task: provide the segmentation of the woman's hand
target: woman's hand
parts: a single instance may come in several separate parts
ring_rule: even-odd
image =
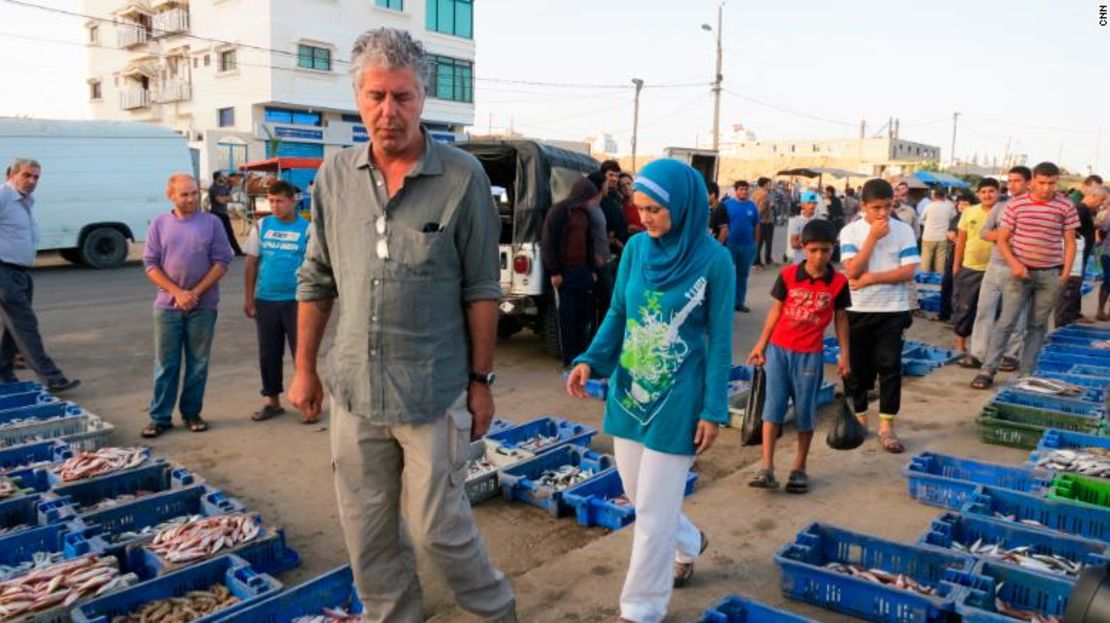
[[[579,363],[571,371],[568,376],[566,387],[567,393],[573,397],[583,399],[588,398],[585,386],[591,375],[591,369],[589,365],[584,363]]]
[[[719,432],[719,424],[712,422],[703,420],[699,420],[695,435],[694,441],[696,448],[696,453],[699,455],[708,450],[714,444]]]

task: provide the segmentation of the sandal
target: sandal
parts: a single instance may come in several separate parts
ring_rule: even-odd
[[[1012,372],[1016,371],[1019,367],[1020,362],[1014,358],[1008,357],[1003,357],[1001,362],[999,366],[999,370],[1003,372]]]
[[[267,420],[284,413],[285,411],[283,407],[275,407],[267,403],[262,409],[253,413],[251,417],[252,420],[258,422]]]
[[[900,454],[904,452],[905,448],[903,444],[893,432],[881,432],[879,436],[882,447],[886,452],[893,454]]]
[[[982,361],[971,355],[966,355],[957,362],[960,367],[968,369],[979,369],[982,365]]]
[[[155,422],[151,422],[141,430],[141,436],[144,438],[155,438],[174,427],[172,424],[166,424]]]
[[[768,489],[777,489],[779,485],[778,481],[775,478],[773,471],[769,469],[761,468],[748,484],[750,487]]]
[[[674,577],[673,586],[676,588],[683,588],[692,578],[694,570],[694,562],[685,563],[676,561],[674,564]],[[709,544],[708,539],[704,532],[699,531],[700,537],[700,541],[699,556],[705,552]]]
[[[197,433],[207,431],[209,427],[207,422],[199,417],[186,420],[186,425],[191,432]]]
[[[808,477],[804,470],[793,470],[790,473],[785,489],[786,493],[801,494],[808,492]]]
[[[988,389],[993,385],[993,375],[985,373],[983,373],[976,376],[973,380],[970,385],[971,388],[983,390]]]
[[[315,424],[320,421],[320,417],[321,416],[317,415],[313,417],[307,417],[302,413],[300,416],[301,423],[307,425]]]

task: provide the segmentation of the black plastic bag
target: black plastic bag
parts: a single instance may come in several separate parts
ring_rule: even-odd
[[[838,416],[827,436],[826,441],[829,447],[838,450],[852,450],[863,444],[867,436],[867,430],[859,421],[855,415],[850,398],[846,391],[844,396],[842,397]]]
[[[766,392],[765,381],[766,377],[762,366],[753,366],[751,384],[741,428],[741,442],[742,446],[758,445],[762,444],[762,416]]]

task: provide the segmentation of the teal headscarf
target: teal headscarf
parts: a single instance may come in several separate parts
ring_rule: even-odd
[[[706,184],[701,174],[690,166],[674,159],[658,159],[645,166],[634,181],[633,188],[647,195],[669,210],[672,226],[668,232],[659,238],[648,239],[646,258],[643,268],[645,276],[652,285],[660,289],[666,289],[686,282],[694,275],[704,272],[716,243],[708,233],[709,208]]]

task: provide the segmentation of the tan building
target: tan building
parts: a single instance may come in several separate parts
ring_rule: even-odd
[[[794,168],[807,167],[835,168],[859,172],[865,177],[900,175],[913,172],[926,162],[940,160],[940,147],[891,137],[867,137],[863,138],[817,139],[798,139],[743,141],[723,144],[721,150],[722,163],[719,177],[724,180],[753,178],[757,176],[773,176],[777,171]]]

